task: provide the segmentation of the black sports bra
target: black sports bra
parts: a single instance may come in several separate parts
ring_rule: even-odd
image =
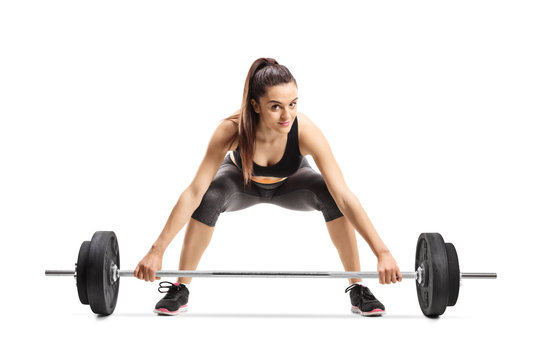
[[[288,134],[285,152],[279,162],[271,166],[260,166],[253,161],[253,176],[285,177],[288,177],[297,171],[302,160],[302,156],[299,149],[298,128],[298,122],[297,117],[294,118],[291,129]],[[242,160],[237,147],[233,152],[236,163],[241,170],[242,168]]]

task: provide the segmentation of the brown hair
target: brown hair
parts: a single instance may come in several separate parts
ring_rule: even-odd
[[[250,181],[250,176],[252,175],[253,167],[254,147],[256,135],[256,127],[259,121],[259,117],[252,105],[250,100],[254,99],[258,104],[261,97],[265,95],[268,87],[282,84],[292,82],[297,86],[295,79],[286,66],[280,65],[274,58],[259,58],[253,62],[250,68],[245,81],[243,96],[240,110],[225,119],[226,120],[239,119],[238,124],[238,130],[233,137],[229,146],[230,148],[236,139],[240,139],[238,143],[240,156],[242,160],[242,167],[244,182],[246,186]]]

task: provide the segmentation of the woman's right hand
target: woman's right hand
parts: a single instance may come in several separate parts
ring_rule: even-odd
[[[163,254],[158,253],[149,251],[138,264],[134,271],[134,276],[139,279],[152,282],[156,279],[160,279],[159,277],[155,278],[156,271],[161,270]]]

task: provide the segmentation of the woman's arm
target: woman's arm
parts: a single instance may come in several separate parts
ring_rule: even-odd
[[[186,223],[197,208],[202,200],[202,196],[196,193],[192,187],[188,187],[180,196],[169,217],[161,233],[157,239],[153,244],[149,251],[163,255],[169,245]]]
[[[134,276],[142,280],[151,281],[155,281],[155,272],[161,269],[161,264],[163,255],[169,245],[190,218],[193,213],[201,203],[203,197],[211,183],[221,164],[228,150],[228,142],[237,129],[233,123],[226,121],[222,121],[218,126],[209,142],[205,156],[192,182],[180,196],[169,217],[162,231],[147,253],[139,263],[134,272]]]
[[[330,147],[325,137],[321,131],[306,115],[302,114],[304,120],[302,142],[303,148],[312,156],[326,183],[329,191],[341,212],[346,216],[356,230],[366,241],[378,259],[378,269],[381,283],[387,283],[401,281],[402,277],[398,267],[389,250],[379,236],[357,197],[352,193],[346,184],[344,177],[333,155]]]

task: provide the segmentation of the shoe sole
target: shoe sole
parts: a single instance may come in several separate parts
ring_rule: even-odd
[[[359,309],[358,307],[354,306],[352,306],[351,309],[352,312],[357,314],[361,314],[363,316],[381,316],[385,314],[385,311],[381,309],[378,308],[368,312],[364,312]]]
[[[185,312],[188,310],[188,306],[187,305],[183,305],[176,311],[171,311],[165,308],[154,309],[153,312],[160,315],[167,315],[171,316],[180,314],[181,313]]]

